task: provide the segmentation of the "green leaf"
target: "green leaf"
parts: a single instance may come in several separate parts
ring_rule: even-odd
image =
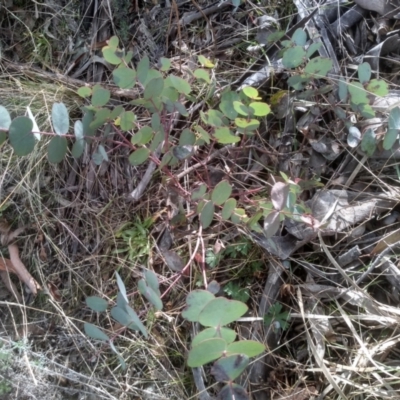
[[[199,200],[203,198],[207,190],[207,186],[204,184],[202,184],[196,188],[192,191],[191,198],[193,200]]]
[[[253,357],[258,355],[264,352],[265,350],[265,346],[261,343],[256,341],[250,340],[243,340],[241,341],[237,341],[232,343],[228,345],[227,350],[227,355],[236,354],[244,354],[248,357]]]
[[[94,130],[91,126],[92,121],[93,123],[94,115],[93,111],[86,111],[84,115],[82,120],[83,132],[84,136],[93,136],[95,133],[95,128]]]
[[[108,46],[109,46],[114,49],[117,49],[119,42],[119,40],[117,36],[112,36],[108,41]]]
[[[241,317],[247,312],[248,308],[245,304],[235,300],[229,300],[223,297],[219,297],[207,303],[206,305],[200,313],[199,318],[199,323],[205,326],[217,327],[226,325],[236,320]]]
[[[301,46],[305,46],[307,40],[307,36],[305,31],[301,28],[299,28],[298,27],[292,36],[292,40],[296,45]]]
[[[262,99],[259,97],[258,90],[250,86],[245,86],[247,87],[242,88],[243,93],[248,97],[251,99],[255,100]]]
[[[384,97],[385,96],[389,93],[388,83],[382,80],[372,79],[369,84],[368,84],[366,89],[370,92],[378,96]]]
[[[194,145],[196,141],[196,137],[194,133],[190,130],[186,128],[182,131],[182,132],[179,138],[179,145]]]
[[[332,60],[325,58],[319,57],[315,57],[308,62],[304,70],[305,73],[312,75],[318,78],[327,76],[328,72],[332,69],[333,65],[333,64]]]
[[[67,140],[65,137],[61,136],[54,136],[51,140],[48,146],[48,158],[49,162],[54,163],[60,163],[64,158],[67,152],[68,145]]]
[[[117,350],[114,345],[112,341],[110,341],[109,344],[112,351],[116,354],[119,361],[123,370],[126,370],[127,366],[124,359],[122,357]]]
[[[236,143],[240,141],[240,137],[238,136],[233,135],[229,129],[230,128],[225,127],[221,128],[217,128],[214,133],[214,136],[220,144],[227,144]]]
[[[144,85],[145,88],[147,85],[151,80],[156,79],[163,78],[162,74],[158,71],[154,69],[150,69],[147,74],[146,80],[145,81],[143,85]],[[164,87],[165,85],[165,79],[164,81]]]
[[[116,48],[114,48],[110,46],[106,46],[102,48],[102,53],[105,60],[109,63],[113,65],[117,65],[121,63],[122,61],[122,59],[116,55]]]
[[[135,145],[140,144],[144,145],[150,142],[154,135],[153,130],[150,126],[144,126],[134,135],[133,135],[131,139],[131,143]]]
[[[225,180],[219,182],[213,190],[211,195],[211,199],[214,203],[216,205],[221,205],[227,200],[228,200],[232,192],[232,187],[230,183]]]
[[[125,285],[123,281],[118,272],[115,273],[118,288],[120,293],[126,304],[129,304],[129,300],[128,299]]]
[[[211,373],[215,378],[218,382],[232,381],[242,374],[243,371],[245,370],[249,363],[249,357],[245,355],[241,354],[234,354],[229,356],[221,358],[215,362],[211,370]]]
[[[145,88],[144,95],[143,95],[145,99],[151,99],[155,97],[158,97],[162,92],[164,88],[164,79],[162,78],[157,78],[151,80],[147,83]]]
[[[95,85],[93,88],[92,98],[91,102],[94,107],[101,107],[105,105],[109,102],[110,98],[110,91],[101,87],[100,85]]]
[[[199,63],[201,63],[204,67],[209,68],[213,68],[216,66],[210,60],[202,55],[198,55],[198,59]]]
[[[400,130],[400,108],[398,107],[394,107],[390,112],[388,121],[388,125],[389,129],[396,129]]]
[[[358,66],[358,76],[360,83],[364,85],[365,84],[370,81],[371,77],[371,67],[369,63],[365,62]]]
[[[74,125],[74,132],[76,139],[71,151],[74,158],[78,158],[83,154],[85,146],[85,143],[83,131],[83,126],[82,121],[78,120],[77,120]]]
[[[157,276],[153,271],[149,270],[145,270],[144,274],[146,282],[147,282],[148,286],[152,288],[155,293],[159,296],[161,296],[161,293],[159,289],[159,282]]]
[[[10,125],[8,134],[10,143],[16,155],[20,156],[24,156],[32,152],[35,145],[35,139],[32,133],[33,123],[29,118],[21,116],[16,118],[12,121]]]
[[[345,102],[347,101],[348,91],[348,85],[346,81],[342,79],[339,79],[338,90],[339,99],[343,102]]]
[[[131,153],[129,157],[129,161],[133,166],[139,165],[143,163],[149,158],[150,154],[150,150],[146,148],[140,148]]]
[[[99,312],[103,312],[107,309],[108,305],[108,302],[104,299],[97,296],[88,296],[85,301],[88,307],[89,307],[94,311]]]
[[[221,103],[219,104],[219,108],[224,115],[228,118],[232,120],[234,120],[237,116],[237,112],[233,107],[233,102],[235,101],[239,101],[240,97],[238,93],[232,91],[228,91],[224,93],[223,92],[221,99]]]
[[[132,130],[134,126],[134,122],[136,121],[136,115],[131,111],[123,111],[120,116],[120,124],[121,130],[125,132],[128,131]]]
[[[283,63],[284,67],[292,69],[297,67],[303,63],[306,56],[306,51],[302,48],[304,47],[296,46],[288,49],[284,52],[282,60],[282,65]]]
[[[112,73],[114,82],[119,88],[124,89],[130,89],[134,87],[136,83],[136,71],[133,69],[126,67],[122,67],[115,69]]]
[[[77,92],[80,97],[85,98],[91,96],[92,92],[92,89],[89,87],[83,86],[85,87],[80,87]]]
[[[223,207],[221,215],[223,219],[228,220],[231,216],[233,212],[236,207],[237,203],[235,199],[233,198],[229,198],[225,203]]]
[[[126,305],[122,307],[117,306],[112,308],[110,313],[113,318],[118,322],[129,329],[135,330],[137,331],[141,331],[143,335],[147,338],[148,334],[146,329],[135,312],[128,306]]]
[[[210,83],[211,81],[208,71],[203,69],[197,69],[194,71],[194,75],[197,79],[202,80],[206,81],[204,82]]]
[[[364,134],[363,139],[362,137],[361,147],[362,151],[366,153],[366,155],[371,156],[374,152],[376,148],[376,137],[375,133],[372,129],[368,129]]]
[[[261,102],[251,102],[249,106],[249,107],[254,110],[253,115],[258,116],[264,116],[268,115],[271,111],[271,110],[268,104]]]
[[[224,339],[227,343],[231,343],[235,340],[237,335],[235,331],[231,329],[223,327],[221,328],[217,328],[211,327],[203,330],[194,337],[192,341],[192,347],[196,346],[197,345],[201,342],[208,339],[217,337]]]
[[[54,103],[52,109],[52,122],[54,130],[57,135],[64,135],[68,133],[69,127],[69,116],[68,111],[64,103]]]
[[[221,357],[226,348],[226,344],[225,340],[218,338],[214,338],[203,341],[196,346],[191,349],[189,353],[187,362],[188,366],[192,368],[201,366],[208,363]]]
[[[355,105],[362,104],[368,104],[369,100],[366,92],[362,84],[358,82],[351,82],[348,86],[348,90],[350,94],[352,103],[357,104]]]
[[[171,67],[172,64],[170,59],[163,57],[161,57],[160,60],[161,67],[160,70],[164,72],[168,71]]]
[[[159,295],[149,286],[147,284],[145,280],[141,278],[138,283],[138,289],[141,294],[158,310],[160,311],[163,309],[163,305]]]
[[[399,133],[399,130],[397,129],[388,129],[385,135],[383,143],[383,147],[385,150],[389,150],[392,149],[393,146],[398,137]]]
[[[215,297],[212,293],[206,290],[197,289],[189,293],[186,299],[186,304],[187,304],[185,308],[182,312],[182,317],[191,322],[198,322],[200,313],[208,302],[212,301]]]
[[[235,118],[235,123],[237,127],[241,129],[245,132],[250,132],[256,129],[260,126],[260,122],[258,120],[252,119],[249,120],[244,118]]]
[[[304,89],[305,85],[310,81],[310,78],[308,76],[302,75],[294,75],[289,78],[287,82],[291,86],[296,90],[300,90]]]
[[[234,101],[233,104],[233,106],[236,112],[241,115],[248,116],[250,112],[250,111],[242,102],[238,101]]]
[[[147,78],[147,77],[150,67],[149,57],[145,56],[139,62],[137,66],[137,75],[139,82],[143,85],[144,85]]]
[[[0,107],[0,129],[9,129],[11,123],[11,119],[10,115],[5,107],[1,106]]]
[[[181,115],[186,117],[190,115],[189,114],[187,110],[184,105],[179,102],[175,102],[174,105],[175,108]]]
[[[322,45],[322,43],[320,42],[313,42],[307,49],[306,54],[307,58],[311,58],[311,57],[315,52],[319,50]]]
[[[208,201],[203,208],[200,215],[200,221],[203,228],[204,229],[208,228],[212,222],[214,215],[215,208],[213,202],[209,201]]]
[[[128,305],[125,305],[125,309],[130,318],[132,322],[131,325],[134,324],[138,329],[145,337],[146,338],[148,338],[148,333],[145,327],[134,310]]]
[[[169,76],[171,82],[173,86],[178,92],[183,94],[188,95],[190,94],[191,90],[190,84],[185,80],[179,77],[172,75]]]
[[[109,337],[102,331],[96,326],[92,324],[88,323],[84,323],[84,328],[86,335],[92,338],[97,340],[108,341],[109,339]]]

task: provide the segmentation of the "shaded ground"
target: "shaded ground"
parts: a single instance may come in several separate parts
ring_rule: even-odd
[[[257,136],[240,151],[221,152],[180,180],[188,192],[202,179],[211,187],[224,177],[249,194],[255,189],[266,198],[273,180],[282,171],[307,183],[301,197],[321,220],[330,213],[335,226],[328,235],[316,235],[288,249],[286,257],[274,253],[264,239],[220,221],[199,235],[195,219],[181,226],[170,223],[171,207],[183,200],[155,174],[140,200],[134,203],[129,195],[141,180],[147,167],[131,167],[125,150],[109,148],[109,161],[96,166],[91,157],[95,149],[90,147],[79,161],[69,158],[57,167],[46,162],[46,146],[42,141],[28,158],[16,158],[7,142],[0,147],[0,217],[14,228],[27,226],[17,242],[26,266],[45,289],[34,300],[25,295],[25,305],[18,305],[8,291],[0,285],[1,342],[0,355],[0,394],[7,398],[189,399],[198,397],[192,372],[185,364],[192,327],[180,317],[188,292],[216,278],[228,295],[248,303],[252,316],[263,316],[278,301],[291,316],[287,329],[282,324],[240,323],[237,328],[243,338],[255,337],[268,345],[267,355],[259,360],[264,366],[261,379],[248,370],[249,390],[254,398],[282,399],[338,398],[342,390],[348,398],[398,398],[398,312],[397,237],[381,240],[400,227],[397,210],[399,177],[396,150],[387,156],[377,150],[371,158],[348,145],[347,132],[332,110],[319,105],[332,100],[319,94],[311,98],[312,106],[297,103],[291,127],[285,115],[281,120],[275,103],[275,116],[265,121]],[[108,66],[99,59],[101,46],[115,33],[127,49],[133,49],[135,63],[147,54],[153,64],[162,56],[172,58],[177,70],[195,63],[197,53],[219,61],[215,72],[220,88],[240,82],[265,63],[265,53],[251,53],[248,47],[264,34],[257,27],[261,15],[276,15],[284,30],[294,26],[297,2],[288,1],[282,6],[246,3],[233,13],[233,6],[223,6],[207,15],[207,2],[152,4],[117,0],[99,5],[77,2],[37,3],[9,2],[0,10],[2,46],[0,104],[16,115],[22,115],[29,105],[42,131],[50,132],[49,110],[54,101],[65,102],[73,120],[80,118],[84,102],[75,92],[88,81],[113,85]],[[117,333],[119,328],[108,315],[100,317],[85,305],[85,297],[95,294],[112,300],[116,294],[115,271],[119,271],[132,298],[132,307],[143,315],[149,306],[135,292],[142,265],[155,270],[161,282],[165,307],[163,313],[147,313],[146,326],[151,333],[149,341],[131,332]],[[173,229],[173,251],[186,263],[199,240],[203,250],[187,276],[179,277],[179,272],[171,268],[159,246],[165,227]],[[123,373],[117,360],[107,347],[89,340],[83,332],[83,322],[92,322],[118,336],[115,343],[129,367]],[[287,71],[257,83],[261,93],[274,106],[273,95],[287,89]],[[381,76],[396,89],[396,53],[387,54],[394,61],[381,67]],[[347,77],[355,72],[343,62],[351,47],[342,41],[334,42]],[[370,28],[372,14],[364,12],[365,27],[360,24],[346,32],[353,38]],[[329,191],[328,209],[315,210],[320,186]],[[211,396],[218,391],[205,367],[205,384]],[[290,224],[283,226],[277,236],[287,238],[296,231]],[[369,49],[356,41],[352,62]],[[346,264],[339,258],[355,247],[360,251]],[[131,98],[114,95],[115,104],[126,104]],[[202,162],[215,150],[207,148],[198,158]],[[177,175],[196,162],[172,170]],[[383,248],[373,253],[374,246],[384,243]],[[7,247],[2,246],[3,257],[7,257]],[[319,232],[328,232],[326,225]]]

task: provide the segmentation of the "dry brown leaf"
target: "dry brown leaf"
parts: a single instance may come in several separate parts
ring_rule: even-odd
[[[388,235],[380,240],[373,250],[372,249],[371,255],[379,254],[387,248],[392,246],[395,244],[400,242],[400,229],[399,229],[392,232]]]

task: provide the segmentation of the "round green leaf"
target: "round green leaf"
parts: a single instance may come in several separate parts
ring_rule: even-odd
[[[162,93],[164,86],[164,79],[162,78],[156,78],[151,80],[146,84],[146,85],[144,93],[144,98],[147,99],[151,99],[155,97],[158,97]]]
[[[19,156],[24,156],[30,153],[33,149],[35,145],[35,139],[32,133],[33,124],[30,118],[20,116],[14,119],[11,123],[9,127],[9,137],[10,143],[15,153]]]
[[[120,126],[122,131],[126,131],[125,132],[133,129],[136,118],[135,114],[131,111],[123,111],[120,116]]]
[[[68,133],[69,127],[69,116],[68,111],[66,107],[63,103],[54,103],[52,109],[52,121],[54,130],[57,135],[64,135]]]
[[[307,40],[307,36],[305,31],[301,28],[299,28],[298,27],[292,36],[292,40],[296,45],[301,46],[305,46]]]
[[[172,75],[170,75],[169,77],[172,85],[178,92],[183,94],[188,95],[190,94],[191,90],[190,84],[185,80],[179,77]]]
[[[168,71],[171,67],[171,63],[172,64],[170,59],[163,57],[161,57],[160,62],[161,66],[160,70],[164,72]]]
[[[92,92],[92,89],[90,87],[86,87],[80,87],[77,92],[80,97],[85,98],[91,96]]]
[[[368,104],[369,100],[366,92],[362,84],[358,82],[351,82],[348,86],[348,90],[351,97],[351,99],[352,103],[357,104]]]
[[[139,165],[143,163],[148,159],[150,154],[150,150],[146,148],[140,148],[131,153],[129,157],[129,161],[133,166]]]
[[[122,61],[122,59],[116,55],[116,48],[114,48],[110,46],[106,46],[102,49],[102,53],[105,60],[109,63],[113,65],[117,65],[121,63]]]
[[[95,85],[93,88],[92,96],[92,100],[91,101],[93,106],[96,107],[101,107],[105,105],[109,102],[110,98],[110,91],[101,87],[100,85]]]
[[[185,308],[182,312],[182,317],[191,322],[198,322],[199,315],[202,310],[208,302],[212,301],[215,297],[210,291],[197,289],[190,292],[186,299],[186,304],[187,304]]]
[[[258,116],[264,116],[268,115],[271,111],[271,110],[268,104],[261,102],[253,102],[248,106],[254,111],[253,115]]]
[[[209,201],[208,201],[203,208],[200,215],[200,221],[203,228],[204,229],[208,228],[213,220],[215,208],[213,202]]]
[[[11,119],[10,115],[5,107],[1,106],[0,107],[0,129],[9,129],[11,123]]]
[[[157,276],[153,271],[149,270],[145,270],[144,274],[146,282],[148,285],[148,286],[152,288],[155,293],[159,296],[161,296],[161,293],[159,289],[159,282]]]
[[[134,87],[136,83],[136,71],[133,69],[126,67],[122,67],[114,70],[112,74],[113,75],[113,79],[115,83],[119,88],[124,89],[130,89]]]
[[[203,341],[196,346],[191,349],[189,353],[187,362],[189,367],[193,368],[195,367],[199,367],[219,358],[222,356],[226,348],[226,344],[225,340],[218,338],[214,338]]]
[[[303,63],[306,56],[306,51],[302,48],[304,47],[296,46],[291,48],[290,48],[285,51],[282,60],[282,64],[287,68],[295,68],[302,64]]]
[[[84,328],[86,335],[92,338],[97,340],[108,341],[109,339],[109,337],[102,331],[96,326],[92,324],[88,323],[84,323]]]
[[[214,203],[216,205],[221,205],[226,201],[228,200],[232,192],[232,187],[230,183],[225,180],[219,182],[213,190],[211,195],[211,199]]]
[[[306,54],[307,58],[311,58],[311,57],[315,52],[319,50],[322,45],[322,43],[320,42],[313,42],[307,49]]]
[[[191,199],[194,200],[199,200],[203,198],[207,190],[207,186],[204,184],[202,184],[196,188],[192,191]]]
[[[217,381],[221,382],[232,381],[242,374],[242,373],[249,364],[249,357],[243,354],[234,354],[229,356],[221,358],[215,362],[211,370],[211,374],[214,376]]]
[[[194,76],[198,79],[203,80],[208,83],[212,82],[211,81],[210,78],[209,73],[207,70],[203,69],[198,69],[194,71]]]
[[[223,207],[221,215],[223,219],[228,220],[231,216],[233,212],[236,207],[237,203],[235,199],[233,198],[229,198],[225,203]]]
[[[140,144],[144,145],[150,142],[154,135],[153,133],[153,129],[149,126],[144,126],[134,135],[133,135],[131,139],[131,143],[135,145]]]
[[[242,90],[245,95],[251,99],[255,99],[254,100],[260,99],[258,92],[258,90],[250,86],[247,86],[242,89]]]
[[[186,129],[183,130],[179,138],[179,145],[194,145],[196,141],[196,137],[194,133],[190,130],[186,128]]]
[[[241,115],[248,116],[250,112],[250,111],[242,102],[238,101],[234,101],[233,104],[233,106],[236,112]]]
[[[220,144],[227,144],[236,143],[240,141],[240,137],[232,134],[229,128],[225,127],[221,127],[223,128],[217,128],[214,133],[214,136]]]
[[[119,40],[117,36],[112,36],[108,41],[108,46],[109,46],[114,49],[117,49],[119,42]]]
[[[91,308],[94,311],[99,312],[103,312],[107,309],[108,305],[108,302],[104,299],[97,296],[89,296],[91,297],[87,297],[85,301],[86,301],[87,306]]]
[[[211,327],[203,330],[193,338],[192,343],[193,348],[195,346],[201,342],[208,339],[217,337],[224,339],[227,343],[231,343],[235,340],[237,335],[235,331],[231,329],[223,327],[221,328],[217,328]]]
[[[51,140],[48,146],[48,158],[49,162],[54,163],[60,163],[64,158],[67,152],[68,145],[67,140],[65,137],[61,136],[54,136]]]
[[[372,93],[376,95],[381,97],[386,96],[389,92],[388,86],[387,82],[386,82],[382,80],[372,79],[368,85],[367,86],[367,90]]]
[[[369,63],[365,62],[361,64],[360,64],[358,68],[358,76],[360,83],[364,85],[365,84],[370,81],[371,77],[371,67]]]
[[[253,357],[258,355],[264,352],[265,350],[265,346],[261,343],[256,341],[250,340],[243,340],[241,341],[237,341],[232,343],[228,345],[227,350],[227,355],[236,354],[244,354],[248,357]]]
[[[220,297],[213,300],[206,304],[206,305],[200,313],[199,318],[199,323],[205,326],[218,327],[226,325],[236,320],[241,317],[247,312],[248,308],[244,303],[234,300],[230,300]]]
[[[325,77],[332,68],[333,66],[333,61],[329,59],[320,57],[315,57],[308,62],[304,70],[304,72],[308,74],[313,75],[318,78],[323,77]]]

